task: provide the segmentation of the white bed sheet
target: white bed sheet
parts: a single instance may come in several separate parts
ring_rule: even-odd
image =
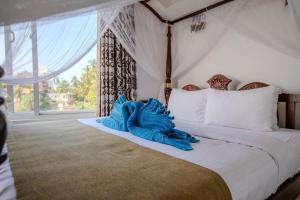
[[[190,123],[182,121],[176,123],[177,128],[185,130],[200,136],[200,142],[193,145],[194,151],[183,151],[170,146],[142,139],[127,132],[118,131],[105,127],[101,124],[97,123],[94,118],[90,119],[80,119],[79,121],[82,123],[121,137],[140,145],[169,155],[184,160],[206,167],[218,173],[225,181],[229,188],[234,199],[243,200],[260,200],[265,199],[275,192],[280,184],[300,171],[300,131],[284,129],[279,129],[275,132],[255,132],[238,129],[212,126],[196,123]]]
[[[6,160],[5,162],[0,165],[0,199],[3,200],[15,200],[16,198],[16,191],[14,183],[14,179],[12,173],[9,162],[9,160]]]

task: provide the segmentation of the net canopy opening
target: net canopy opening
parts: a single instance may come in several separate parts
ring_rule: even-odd
[[[162,23],[156,16],[136,0],[116,0],[112,1],[104,1],[96,3],[90,0],[80,5],[78,0],[73,4],[68,0],[60,11],[55,10],[56,14],[44,17],[40,12],[31,16],[17,16],[10,18],[1,14],[0,25],[0,63],[6,72],[1,82],[12,85],[17,84],[30,84],[48,80],[57,76],[72,67],[92,49],[105,31],[110,28],[124,47],[142,69],[159,82],[164,83],[165,75],[167,40],[167,24]],[[300,3],[296,0],[290,0],[287,7],[282,0],[236,0],[205,13],[205,28],[197,33],[191,32],[190,27],[193,22],[193,17],[172,25],[172,58],[173,68],[172,77],[176,79],[202,61],[205,57],[218,43],[224,36],[227,31],[235,31],[263,45],[300,60]],[[30,4],[26,5],[22,2],[11,1],[17,5],[17,9],[27,9]],[[71,10],[79,7],[85,4],[86,8]],[[48,1],[48,4],[58,4],[59,2]],[[42,11],[47,7],[41,7]],[[11,4],[8,8],[14,7]],[[52,8],[56,6],[48,5]]]

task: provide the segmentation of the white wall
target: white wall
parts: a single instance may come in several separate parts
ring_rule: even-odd
[[[286,92],[295,93],[300,93],[300,60],[284,55],[274,50],[257,43],[235,32],[228,32],[214,49],[208,54],[204,60],[178,79],[178,86],[182,86],[189,83],[193,83],[203,87],[208,87],[207,80],[215,74],[220,73],[225,75],[235,81],[234,85],[240,82],[244,84],[255,81],[259,81],[279,86]]]
[[[178,88],[191,83],[205,88],[210,86],[205,82],[214,75],[220,73],[225,75],[233,80],[233,84],[231,84],[231,89],[236,89],[237,85],[243,85],[250,82],[259,81],[278,86],[283,89],[284,92],[291,93],[300,93],[300,60],[298,60],[280,53],[274,50],[257,43],[235,32],[228,32],[214,49],[208,54],[204,60],[178,79]],[[297,128],[300,129],[300,106],[297,104]]]

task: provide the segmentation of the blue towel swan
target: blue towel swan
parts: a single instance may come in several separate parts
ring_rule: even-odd
[[[115,101],[114,107],[109,117],[105,118],[101,118],[96,121],[110,128],[122,131],[128,131],[134,135],[149,140],[173,146],[180,149],[188,151],[193,149],[190,143],[195,143],[199,141],[198,139],[183,131],[175,129],[175,126],[173,122],[174,117],[170,116],[170,112],[157,100],[152,98],[145,104],[140,101],[126,101],[126,97],[122,96]]]

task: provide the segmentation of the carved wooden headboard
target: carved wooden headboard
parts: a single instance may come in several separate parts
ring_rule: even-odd
[[[300,94],[291,94],[283,93],[279,95],[278,102],[283,103],[285,103],[285,108],[286,110],[285,117],[286,125],[285,123],[286,128],[295,129],[296,115],[296,104],[300,102]],[[222,90],[227,90],[229,84],[232,80],[221,74],[217,74],[207,81],[211,88]],[[238,89],[239,91],[242,90],[256,89],[257,88],[265,87],[269,86],[268,84],[261,82],[252,82],[245,85]],[[184,86],[182,89],[189,91],[201,90],[200,89],[200,87],[192,84],[191,84]]]
[[[232,81],[232,80],[221,74],[216,74],[218,75],[215,75],[206,82],[210,85],[211,88],[222,90],[228,90],[228,86]]]

